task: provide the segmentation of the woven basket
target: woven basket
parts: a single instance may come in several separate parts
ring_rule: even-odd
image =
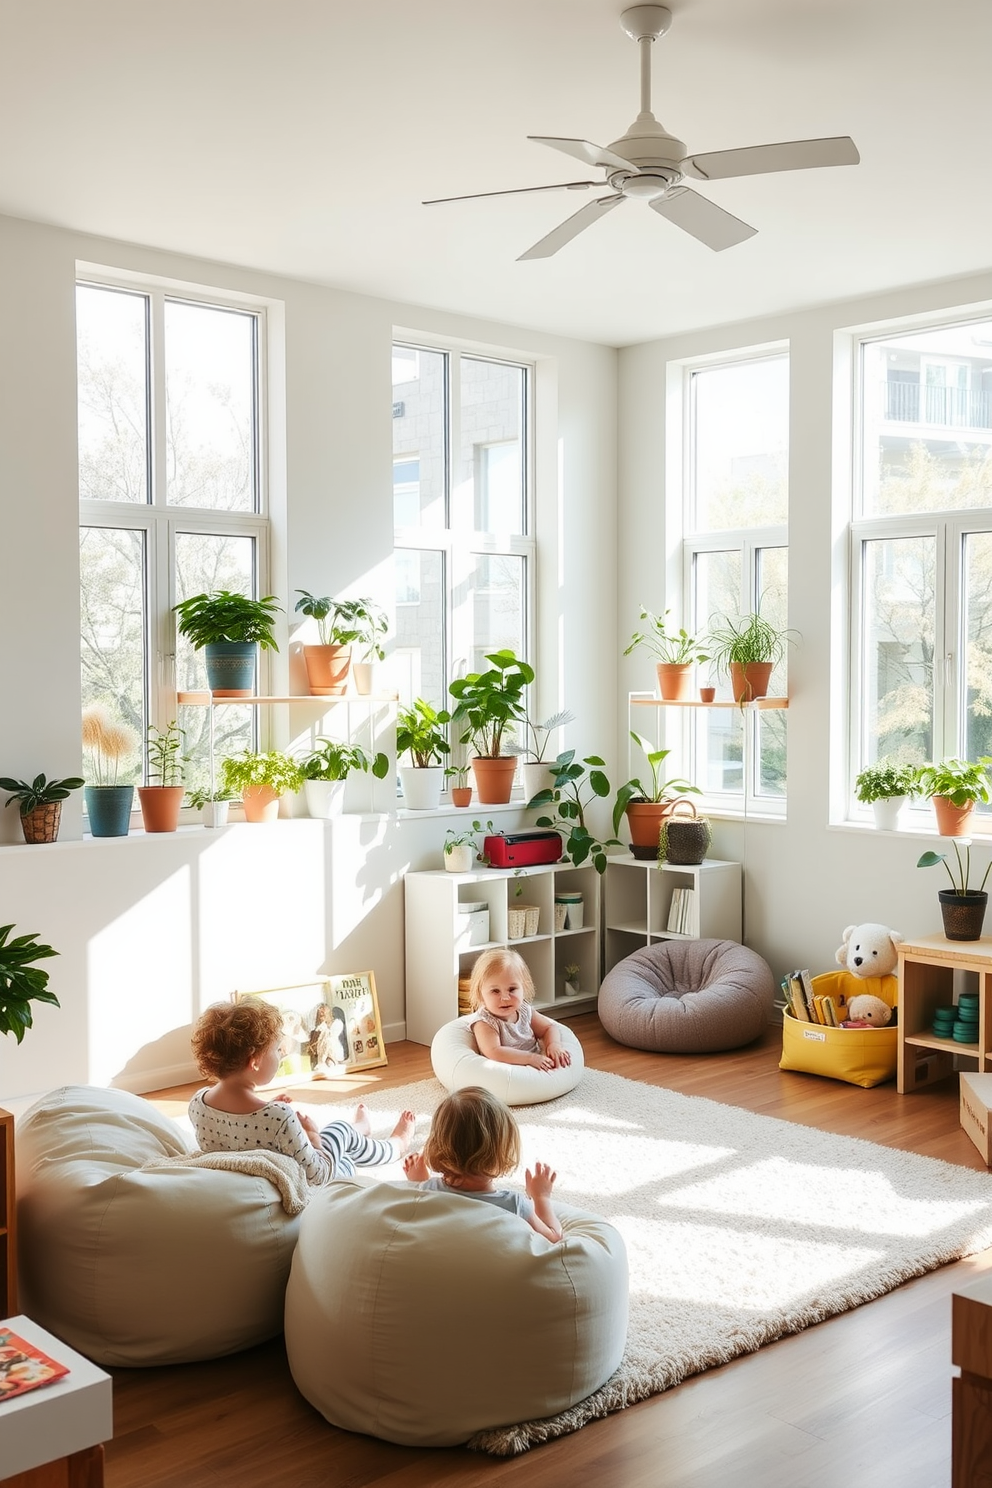
[[[663,823],[659,839],[659,860],[678,866],[694,866],[703,862],[711,840],[711,830],[709,820],[697,816],[695,806],[691,801],[683,800],[676,803],[676,810],[681,807],[689,807],[691,817],[672,815]]]
[[[540,918],[540,910],[538,906],[521,904],[508,909],[508,939],[512,940],[536,936],[539,932]]]
[[[21,818],[21,823],[25,842],[34,844],[54,842],[57,838],[62,806],[61,800],[37,806]]]

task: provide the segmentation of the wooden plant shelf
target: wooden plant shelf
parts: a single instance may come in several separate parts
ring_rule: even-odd
[[[706,702],[696,699],[689,699],[682,701],[657,698],[647,698],[631,697],[630,702],[633,707],[672,707],[683,708],[753,710],[759,711],[772,710],[783,710],[788,708],[788,698],[766,697],[742,703],[729,700]]]
[[[181,691],[176,694],[179,705],[213,707],[228,705],[257,706],[272,704],[317,704],[327,708],[341,704],[358,703],[394,702],[399,699],[396,692],[373,694],[349,694],[322,696],[309,694],[288,696],[254,695],[242,697],[218,697],[207,690],[199,691]]]

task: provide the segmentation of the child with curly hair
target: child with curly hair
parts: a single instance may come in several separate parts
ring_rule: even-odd
[[[260,999],[248,997],[236,1003],[216,1003],[207,1008],[194,1027],[191,1043],[200,1073],[215,1082],[195,1093],[189,1104],[189,1116],[201,1151],[236,1151],[261,1149],[290,1155],[301,1165],[309,1184],[321,1185],[333,1177],[353,1176],[356,1168],[394,1162],[408,1152],[416,1119],[412,1110],[403,1111],[388,1140],[372,1139],[367,1108],[359,1103],[353,1123],[337,1118],[319,1128],[312,1118],[293,1109],[286,1094],[268,1100],[255,1089],[272,1081],[282,1057],[283,1023],[280,1011]]]
[[[514,1115],[502,1101],[481,1087],[467,1087],[446,1097],[436,1109],[423,1151],[411,1153],[403,1160],[406,1179],[428,1189],[461,1194],[519,1215],[539,1234],[553,1243],[562,1240],[563,1232],[550,1201],[557,1175],[548,1164],[538,1162],[525,1173],[526,1195],[512,1189],[497,1187],[495,1180],[516,1169],[520,1158],[520,1134]]]
[[[571,1056],[561,1042],[559,1025],[531,1007],[535,990],[529,967],[518,952],[496,947],[479,955],[472,969],[468,997],[474,1012],[470,1025],[479,1053],[498,1062],[531,1066],[545,1071],[571,1064]]]

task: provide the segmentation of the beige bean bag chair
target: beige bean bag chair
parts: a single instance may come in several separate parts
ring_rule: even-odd
[[[285,1211],[279,1189],[268,1178],[183,1164],[190,1152],[182,1129],[138,1096],[112,1088],[66,1087],[48,1094],[25,1114],[15,1129],[21,1311],[99,1364],[134,1366],[170,1364],[221,1356],[261,1342],[281,1331],[284,1293],[300,1220]]]
[[[601,1217],[557,1205],[566,1239],[550,1245],[517,1216],[465,1197],[398,1183],[369,1184],[342,1180],[316,1192],[304,1216],[286,1295],[285,1337],[291,1372],[300,1392],[333,1425],[403,1445],[444,1447],[462,1443],[478,1431],[556,1414],[584,1399],[603,1384],[622,1361],[627,1325],[627,1261],[621,1235]]]
[[[768,1024],[774,998],[775,982],[767,963],[752,950],[732,941],[701,939],[663,941],[636,951],[612,968],[601,983],[597,1009],[602,1025],[613,1038],[627,1046],[659,1052],[680,1053],[706,1053],[739,1047],[757,1038]]]
[[[584,1069],[583,1051],[578,1039],[565,1022],[559,1022],[562,1043],[571,1055],[571,1064],[546,1071],[527,1066],[505,1064],[482,1056],[477,1049],[470,1027],[470,1015],[465,1015],[442,1026],[435,1035],[431,1045],[431,1060],[435,1075],[449,1092],[472,1086],[483,1087],[511,1107],[541,1103],[568,1093],[578,1084]]]

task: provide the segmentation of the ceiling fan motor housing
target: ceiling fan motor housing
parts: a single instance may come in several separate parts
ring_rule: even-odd
[[[687,154],[684,142],[666,133],[654,119],[639,118],[627,133],[608,147],[611,153],[630,161],[632,170],[629,175],[619,170],[609,173],[608,178],[611,187],[627,196],[650,199],[663,195],[683,179],[682,162]]]

